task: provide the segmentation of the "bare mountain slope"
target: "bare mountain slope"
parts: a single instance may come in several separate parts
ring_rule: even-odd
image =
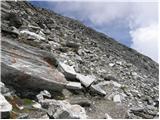
[[[1,16],[2,20],[1,29],[2,34],[1,61],[2,82],[8,87],[1,85],[2,93],[14,108],[12,110],[8,109],[10,118],[70,118],[105,118],[109,117],[116,118],[154,118],[158,117],[159,103],[158,96],[159,98],[158,64],[148,57],[141,54],[136,51],[121,44],[108,36],[98,32],[88,27],[77,21],[67,17],[64,17],[52,11],[35,7],[29,3],[24,1],[13,2],[5,1],[1,1]],[[35,100],[42,107],[31,109],[35,103]],[[17,98],[21,101],[19,106],[23,106],[23,109],[17,106]],[[25,98],[29,101],[29,105],[24,104]],[[6,115],[6,111],[2,111],[4,118],[9,116]],[[6,91],[8,89],[13,92],[8,95]],[[45,92],[42,90],[48,90],[50,93]],[[49,101],[52,103],[48,105]]]

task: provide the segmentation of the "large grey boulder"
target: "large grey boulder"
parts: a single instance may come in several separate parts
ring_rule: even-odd
[[[44,89],[48,90],[49,89],[57,91],[61,91],[68,82],[65,78],[63,74],[58,71],[54,65],[56,63],[51,63],[56,60],[52,59],[54,60],[52,61],[49,55],[47,58],[47,52],[43,52],[37,48],[32,47],[9,39],[6,39],[2,38],[2,72],[1,77],[3,82],[7,84],[15,85],[17,87],[27,88],[38,89]]]

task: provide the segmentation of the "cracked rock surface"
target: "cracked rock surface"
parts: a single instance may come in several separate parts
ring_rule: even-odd
[[[92,119],[95,118],[99,119],[108,118],[117,118],[122,119],[126,118],[135,119],[147,118],[151,119],[159,117],[159,88],[158,73],[159,64],[148,57],[141,54],[136,51],[121,44],[108,36],[98,32],[84,25],[80,22],[67,17],[64,17],[52,11],[36,7],[26,1],[1,1],[1,52],[1,77],[2,82],[0,83],[1,91],[1,98],[5,103],[7,110],[1,110],[2,114],[2,118],[20,118],[24,119],[29,118],[49,119],[50,118],[88,118]],[[0,105],[3,106],[3,101]]]

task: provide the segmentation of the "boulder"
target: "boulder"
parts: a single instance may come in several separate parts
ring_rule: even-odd
[[[89,87],[96,79],[95,80],[95,76],[91,75],[87,75],[87,76],[81,74],[77,74],[76,77],[85,87]]]
[[[53,60],[53,63],[55,59],[51,60],[50,61],[51,57],[46,55],[51,55],[47,52],[42,52],[42,50],[26,45],[17,42],[9,39],[2,39],[2,63],[1,61],[2,68],[2,72],[1,76],[2,80],[5,84],[15,85],[14,86],[22,88],[41,89],[60,91],[63,89],[68,82],[65,78],[63,74],[58,71],[52,63]]]

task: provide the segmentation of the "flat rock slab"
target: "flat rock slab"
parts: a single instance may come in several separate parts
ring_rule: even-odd
[[[39,89],[49,89],[58,91],[63,89],[64,87],[68,82],[65,78],[63,74],[56,69],[53,64],[50,63],[51,60],[47,60],[46,51],[46,53],[41,51],[40,49],[29,46],[22,43],[19,43],[13,40],[2,38],[2,62],[1,60],[2,66],[2,75],[1,73],[2,81],[5,83],[13,84],[23,88],[23,87]],[[53,58],[49,58],[47,59],[51,59]]]

